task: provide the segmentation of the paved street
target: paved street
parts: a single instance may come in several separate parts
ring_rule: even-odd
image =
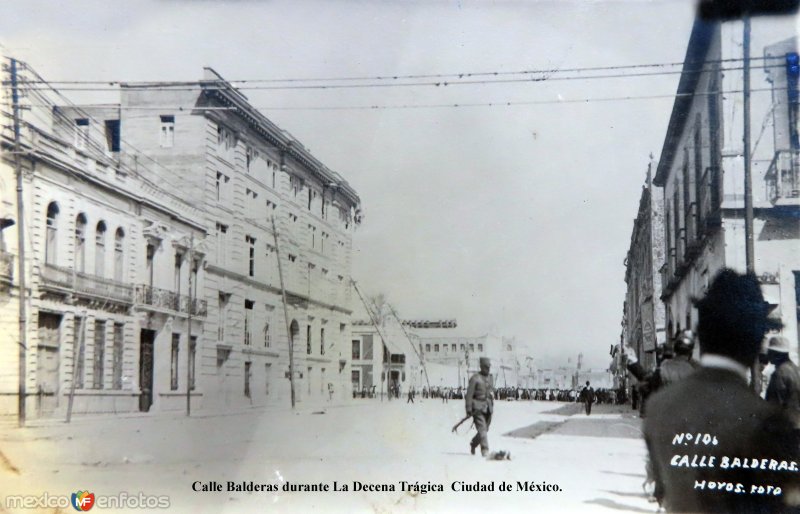
[[[460,417],[464,403],[429,400],[408,406],[404,400],[387,403],[363,401],[350,406],[294,413],[255,411],[238,415],[192,419],[135,417],[124,419],[76,420],[71,426],[53,425],[21,430],[4,427],[1,447],[5,458],[1,491],[17,494],[64,494],[87,489],[97,495],[128,494],[168,495],[175,512],[317,512],[482,512],[537,510],[541,512],[651,512],[655,510],[642,496],[644,446],[638,436],[638,421],[618,408],[600,408],[588,419],[576,405],[539,402],[499,402],[489,437],[494,449],[511,451],[511,461],[488,461],[468,454],[468,421],[455,436],[449,429]],[[395,492],[192,492],[192,483],[229,480],[276,484],[350,484],[395,484]],[[524,482],[558,484],[562,492],[452,492],[451,482],[485,483]],[[442,484],[444,492],[417,493],[400,491],[400,481]]]

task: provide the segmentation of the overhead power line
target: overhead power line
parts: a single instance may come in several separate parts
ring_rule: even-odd
[[[346,84],[301,84],[279,85],[252,85],[234,86],[235,81],[203,81],[139,83],[140,84],[125,83],[125,85],[138,86],[151,91],[192,91],[202,87],[205,90],[227,90],[232,87],[238,90],[326,90],[349,89],[418,87],[428,87],[443,88],[451,86],[527,83],[586,80],[652,77],[688,73],[741,71],[741,67],[712,69],[708,68],[688,71],[682,70],[644,72],[632,73],[618,73],[595,75],[580,75],[552,76],[544,72],[539,76],[530,76],[519,78],[442,81],[438,80],[409,82],[377,82]],[[117,85],[100,87],[88,86],[61,87],[59,91],[90,92],[113,92],[117,90]],[[26,88],[32,90],[39,88],[38,84]]]
[[[534,100],[479,102],[461,102],[418,104],[383,104],[361,105],[325,106],[255,106],[254,109],[265,111],[335,111],[358,110],[426,109],[460,108],[481,107],[504,107],[567,104],[584,104],[605,102],[672,99],[689,96],[706,96],[712,94],[733,94],[742,93],[742,90],[724,90],[726,91],[651,95],[637,95],[602,97],[566,99]],[[194,110],[213,111],[236,111],[238,107],[203,107],[171,105],[149,106],[115,106],[115,109],[138,111],[190,111]],[[761,88],[751,89],[751,93],[781,91],[787,88]],[[81,106],[85,108],[102,107],[103,105],[93,105],[89,104]]]
[[[545,74],[550,75],[558,73],[589,72],[642,69],[647,68],[665,68],[679,66],[683,66],[685,62],[668,62],[625,65],[614,65],[587,67],[530,69],[509,71],[489,71],[417,74],[370,75],[343,77],[274,78],[252,78],[230,79],[226,82],[243,84],[248,83],[283,83],[316,82],[359,81],[372,80],[378,81],[455,78],[459,79],[475,77],[524,75],[531,74]],[[49,80],[48,84],[59,85],[97,85],[116,86],[124,84],[137,85],[152,83],[145,81],[97,80]],[[742,62],[742,57],[702,61],[703,65]],[[196,85],[201,82],[208,83],[214,81],[174,81],[169,83],[174,86],[187,85]],[[752,57],[751,60],[766,60],[774,57]]]

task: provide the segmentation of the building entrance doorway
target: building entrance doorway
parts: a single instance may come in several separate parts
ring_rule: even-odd
[[[142,329],[140,336],[140,352],[139,375],[140,394],[139,409],[142,412],[148,412],[153,402],[153,388],[154,344],[156,332],[152,330]]]

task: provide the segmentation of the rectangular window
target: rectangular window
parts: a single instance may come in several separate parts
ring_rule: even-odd
[[[254,306],[254,302],[250,300],[245,300],[245,309],[244,332],[244,345],[251,345],[252,341],[252,331],[254,324],[253,312]]]
[[[352,343],[352,359],[355,360],[361,360],[360,341],[355,339],[351,341]]]
[[[120,120],[105,120],[105,131],[107,150],[111,152],[120,152]]]
[[[425,351],[429,353],[430,353],[431,349],[431,345],[429,343],[425,345]]]
[[[320,354],[323,355],[325,354],[325,329],[321,327],[320,332]]]
[[[189,352],[189,378],[190,390],[195,390],[196,386],[196,381],[195,377],[196,369],[196,358],[197,336],[192,336],[190,341]]]
[[[307,325],[306,338],[307,336],[307,354],[311,355],[312,351],[312,329],[311,325]]]
[[[248,277],[255,277],[255,246],[256,242],[255,238],[250,236],[246,236],[246,243],[248,246]]]
[[[479,352],[483,352],[483,344],[478,344],[478,350]]]
[[[148,280],[148,285],[153,288],[154,282],[154,266],[155,246],[149,243],[146,247],[146,272]]]
[[[264,346],[266,347],[270,347],[271,342],[270,325],[269,321],[268,319],[265,323],[264,328]]]
[[[216,172],[216,178],[215,187],[216,199],[218,202],[227,203],[230,199],[230,194],[229,187],[230,177],[220,172]]]
[[[174,291],[178,296],[181,292],[181,275],[183,260],[183,253],[179,252],[175,253],[174,261],[173,282]],[[179,310],[177,304],[174,308],[175,311]]]
[[[227,245],[228,226],[220,223],[216,223],[217,256],[217,266],[224,266],[226,263],[227,250],[228,244]]]
[[[103,389],[104,383],[104,369],[105,347],[105,320],[95,320],[94,343],[94,355],[93,378],[93,389]]]
[[[228,295],[220,293],[218,299],[218,341],[224,341],[225,332],[225,328],[227,321],[227,313]]]
[[[160,146],[163,148],[169,148],[173,147],[174,143],[175,119],[174,115],[160,115]]]
[[[170,389],[174,391],[178,389],[179,357],[180,334],[176,333],[172,333],[171,350],[170,385]]]
[[[85,149],[88,147],[90,138],[89,129],[90,131],[89,119],[85,118],[75,119],[76,136],[75,139],[75,146],[80,149]]]
[[[250,399],[251,395],[250,388],[251,370],[252,362],[244,362],[244,396]]]
[[[122,377],[124,348],[124,323],[114,323],[113,344],[113,350],[112,348],[113,357],[112,388],[118,390],[122,389]]]
[[[475,344],[471,343],[469,345],[469,350],[470,352],[474,352],[474,345]]]
[[[440,350],[440,348],[439,344],[434,344],[434,352],[437,352],[437,354]]]
[[[456,352],[457,350],[457,345],[455,344],[451,344],[451,351]]]

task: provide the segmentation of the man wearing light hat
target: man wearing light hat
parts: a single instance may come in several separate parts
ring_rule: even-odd
[[[480,444],[482,457],[489,454],[488,431],[493,411],[493,389],[490,374],[490,360],[486,357],[479,357],[480,372],[475,374],[470,378],[465,400],[466,415],[472,416],[477,433],[470,442],[470,450],[473,455]]]
[[[770,338],[767,350],[767,356],[770,362],[775,368],[770,378],[765,397],[767,401],[781,406],[785,408],[792,408],[800,411],[800,373],[796,365],[789,359],[790,341],[784,336],[775,336]]]

